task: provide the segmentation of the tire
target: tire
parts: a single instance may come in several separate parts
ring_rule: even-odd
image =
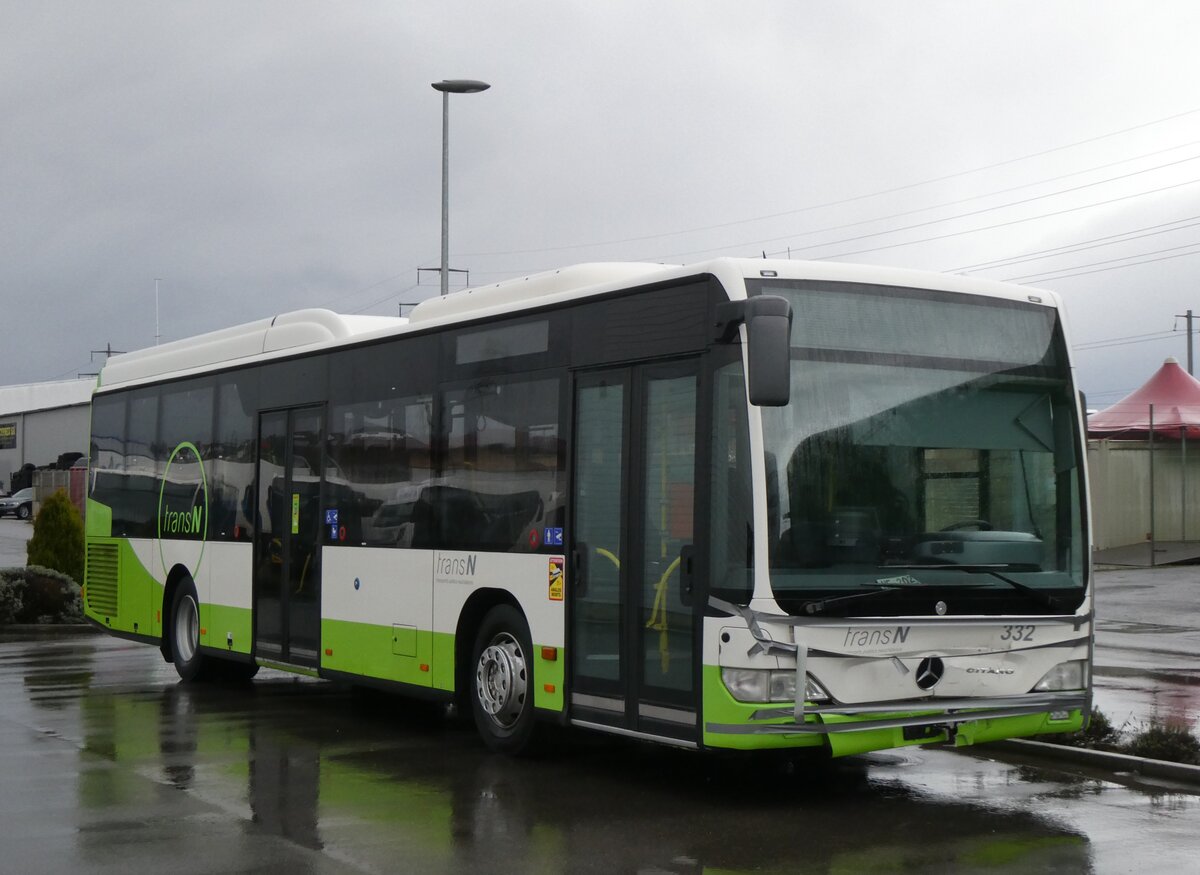
[[[18,518],[22,520],[28,520],[32,514],[30,505],[21,505],[17,511]]]
[[[188,577],[180,583],[175,592],[169,614],[170,626],[170,646],[173,663],[181,679],[185,682],[201,680],[206,673],[208,660],[199,652],[199,616],[198,599],[193,581]]]
[[[520,753],[527,747],[532,737],[535,723],[534,714],[533,652],[527,624],[522,614],[511,605],[497,605],[486,614],[477,634],[472,652],[470,683],[470,700],[476,727],[486,746],[493,751],[510,754]]]

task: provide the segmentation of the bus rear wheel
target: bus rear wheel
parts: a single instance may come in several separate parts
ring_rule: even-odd
[[[510,605],[497,605],[486,614],[477,634],[473,651],[471,687],[471,703],[476,726],[486,745],[494,751],[513,754],[521,752],[530,742],[534,728],[532,648],[527,624],[521,613]]]
[[[207,660],[199,651],[199,617],[198,600],[194,584],[190,578],[181,582],[175,592],[169,615],[170,621],[170,640],[172,660],[177,672],[184,682],[199,680],[205,672]]]

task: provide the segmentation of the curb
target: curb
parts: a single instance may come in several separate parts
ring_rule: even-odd
[[[1016,739],[989,743],[978,748],[980,752],[990,749],[1023,754],[1028,756],[1103,769],[1117,773],[1133,773],[1144,777],[1168,780],[1200,787],[1200,766],[1150,759],[1126,754],[1027,740]]]

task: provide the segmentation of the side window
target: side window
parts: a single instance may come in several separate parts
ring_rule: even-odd
[[[550,336],[548,319],[529,322],[525,321],[463,333],[455,336],[455,365],[461,365],[545,353],[549,350]]]
[[[92,405],[91,439],[89,455],[89,478],[88,491],[91,499],[113,510],[115,520],[124,487],[125,469],[124,453],[126,417],[126,395],[102,395],[95,398]]]
[[[326,526],[325,542],[373,546],[430,547],[431,541],[428,493],[432,476],[432,397],[427,395],[332,406],[330,413],[325,458],[326,508],[337,512],[337,522]]]
[[[207,478],[202,468],[211,458],[213,422],[214,388],[211,379],[174,384],[164,387],[161,398],[159,436],[156,445],[156,456],[160,472],[164,475],[161,491],[162,508],[158,508],[156,495],[156,513],[163,516],[155,525],[162,525],[161,536],[191,540],[202,539],[212,527]],[[210,515],[206,520],[202,515],[205,511]]]
[[[746,395],[742,365],[739,360],[720,369],[715,374],[714,385],[711,520],[711,591],[719,597],[740,604],[748,603],[753,593],[753,505]],[[779,495],[777,485],[768,488],[769,517],[775,529],[773,543],[778,537]],[[769,474],[774,473],[768,464]]]
[[[119,508],[114,508],[114,533],[136,538],[156,538],[156,520],[161,472],[160,451],[158,443],[158,389],[137,390],[129,396],[125,450],[126,472],[125,490]]]
[[[556,376],[521,381],[501,382],[487,379],[444,392],[442,434],[446,449],[442,476],[430,494],[438,545],[452,549],[476,549],[529,552],[542,548],[546,528],[563,526],[563,443],[559,429],[560,379]]]
[[[251,378],[243,373],[221,378],[216,390],[216,413],[215,434],[208,464],[211,523],[209,529],[209,539],[250,541],[253,533],[257,421],[256,416],[256,395]]]

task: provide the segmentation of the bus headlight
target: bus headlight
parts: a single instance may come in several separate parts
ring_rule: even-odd
[[[730,693],[736,700],[749,703],[795,702],[795,670],[771,670],[728,668],[722,668],[722,681]],[[806,678],[805,701],[820,702],[829,701],[830,696],[809,674]]]
[[[1033,688],[1030,692],[1042,692],[1083,689],[1087,686],[1087,660],[1074,660],[1061,663],[1046,673],[1043,677]]]

